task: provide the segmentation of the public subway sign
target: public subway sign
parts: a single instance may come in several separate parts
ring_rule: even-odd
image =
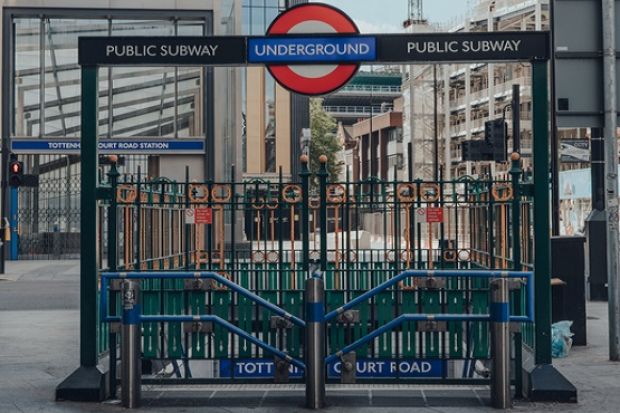
[[[82,65],[124,65],[128,66],[137,65],[141,66],[196,65],[226,65],[243,64],[247,61],[245,55],[246,41],[243,37],[180,37],[79,37],[78,61]]]
[[[188,66],[220,65],[231,66],[264,65],[281,85],[291,91],[307,95],[327,94],[345,85],[357,72],[361,64],[368,63],[410,64],[424,62],[471,62],[548,60],[550,55],[549,32],[480,32],[393,34],[377,34],[361,35],[355,22],[342,11],[331,6],[319,3],[308,3],[283,11],[271,24],[265,36],[157,37],[80,37],[79,42],[79,63],[84,66],[113,65]]]
[[[380,60],[384,62],[401,62],[405,61],[416,62],[462,62],[466,61],[481,62],[513,60],[511,61],[544,60],[549,59],[549,38],[547,32],[479,32],[477,33],[438,33],[391,35],[380,36],[377,40]]]
[[[203,154],[205,151],[205,141],[197,139],[152,139],[148,137],[144,138],[112,139],[100,139],[98,142],[98,149],[100,154],[113,154],[118,155],[141,154]],[[11,141],[11,152],[18,154],[80,154],[81,144],[79,139],[13,138]]]
[[[356,375],[360,378],[440,378],[445,377],[445,360],[389,359],[357,359],[356,364]],[[222,359],[219,363],[219,378],[242,378],[251,379],[270,378],[274,377],[275,366],[273,360],[267,359],[240,359],[235,361]],[[337,362],[327,365],[327,377],[335,379],[341,377],[341,362]],[[303,371],[291,365],[289,369],[289,377],[296,378],[303,378]]]

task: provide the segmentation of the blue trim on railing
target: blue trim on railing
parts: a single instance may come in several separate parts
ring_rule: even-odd
[[[136,325],[140,323],[141,315],[141,307],[138,303],[130,309],[123,309],[122,322],[126,325]]]
[[[305,370],[305,365],[302,361],[298,360],[270,345],[256,338],[242,329],[223,319],[217,316],[209,315],[191,316],[156,316],[141,316],[140,321],[144,323],[153,323],[188,322],[213,322],[221,326],[236,335],[252,343],[275,356],[287,361],[294,366]]]
[[[500,303],[490,303],[490,311],[491,321],[495,322],[499,322],[506,323],[510,321],[509,307],[509,303],[505,302]]]
[[[533,281],[531,272],[501,271],[450,270],[439,270],[435,271],[431,270],[410,270],[405,271],[345,304],[339,308],[332,311],[325,316],[325,321],[330,321],[334,319],[342,312],[352,309],[357,305],[367,301],[382,292],[409,278],[461,278],[484,278],[488,279],[495,278],[526,278],[528,285],[528,294],[527,321],[533,321]],[[517,322],[523,321],[522,319],[511,320]]]
[[[341,356],[356,350],[381,335],[398,327],[404,322],[419,321],[467,321],[471,322],[478,321],[490,321],[490,315],[464,314],[439,314],[435,315],[427,314],[404,314],[362,337],[353,343],[346,346],[335,354],[326,357],[325,362],[328,364],[339,360]]]
[[[305,313],[306,323],[311,323],[322,322],[324,317],[324,303],[305,303]]]
[[[299,327],[305,328],[305,322],[301,319],[289,313],[264,299],[244,288],[236,284],[216,273],[210,272],[104,272],[101,274],[102,280],[102,290],[107,286],[107,280],[114,279],[144,279],[142,280],[155,279],[211,279],[227,287],[248,299],[263,307],[288,320]],[[103,321],[110,321],[107,317],[107,312],[104,311],[100,314],[105,314]],[[102,306],[103,310],[108,307]]]

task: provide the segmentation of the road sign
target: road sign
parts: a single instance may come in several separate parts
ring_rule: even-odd
[[[324,4],[303,4],[292,8],[281,14],[273,21],[267,31],[267,36],[282,35],[293,35],[306,33],[359,34],[359,29],[350,17],[338,9]],[[359,63],[317,66],[298,66],[292,65],[268,66],[270,73],[280,84],[291,91],[307,95],[319,95],[329,93],[345,85],[357,72],[359,68]],[[338,50],[347,51],[356,50],[355,55],[364,55],[374,61],[375,44],[373,39],[365,38],[363,42],[355,42],[354,37],[345,37],[343,42],[340,46],[332,42],[317,41],[311,39],[306,43],[304,51],[311,52],[309,46],[313,47],[315,56],[319,50],[320,45],[324,55],[333,49],[334,55],[338,55]],[[340,57],[349,53],[342,53]],[[250,53],[253,51],[250,45]],[[335,37],[331,40],[339,39]]]
[[[428,208],[420,208],[416,209],[416,223],[443,223],[443,208],[434,208],[430,207]]]

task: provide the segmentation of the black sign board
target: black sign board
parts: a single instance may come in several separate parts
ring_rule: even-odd
[[[84,66],[107,65],[149,65],[153,66],[232,65],[242,66],[256,62],[256,57],[248,56],[248,42],[267,44],[261,50],[272,50],[277,55],[271,64],[317,65],[319,50],[325,55],[328,51],[354,50],[365,45],[370,52],[356,55],[349,53],[340,57],[324,56],[331,64],[372,63],[461,62],[544,60],[549,58],[549,32],[496,32],[462,33],[445,33],[369,35],[307,34],[296,37],[296,43],[292,45],[292,37],[285,35],[249,38],[241,36],[185,37],[83,37],[79,39],[79,63]]]
[[[241,36],[219,36],[215,37],[79,37],[79,64],[84,66],[105,65],[150,65],[155,66],[178,65],[244,65],[247,59],[246,44],[246,38]]]
[[[464,33],[433,33],[386,35],[377,36],[378,62],[460,62],[546,60],[550,57],[548,32],[492,32]]]

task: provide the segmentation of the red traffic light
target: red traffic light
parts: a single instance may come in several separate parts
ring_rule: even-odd
[[[8,182],[11,187],[18,187],[22,185],[24,176],[23,169],[23,163],[19,161],[12,161],[9,165],[9,175]]]
[[[22,173],[23,166],[21,162],[15,161],[17,162],[12,162],[10,165],[10,169],[11,173],[15,174],[19,174]]]

